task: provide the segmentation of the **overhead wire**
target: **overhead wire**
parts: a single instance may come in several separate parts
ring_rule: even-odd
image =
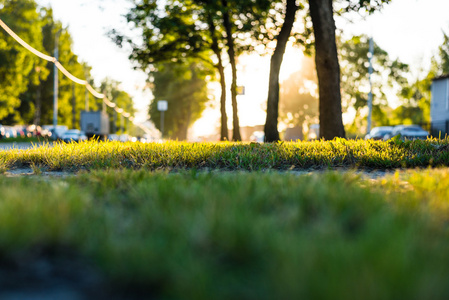
[[[106,105],[114,109],[118,113],[122,114],[126,118],[127,118],[135,125],[144,130],[147,134],[152,132],[149,129],[141,124],[134,123],[135,118],[131,116],[131,114],[126,112],[121,108],[119,108],[116,104],[112,102],[102,93],[97,92],[88,82],[87,80],[80,79],[75,76],[65,69],[63,65],[54,57],[45,54],[39,51],[27,43],[22,39],[2,21],[0,17],[0,26],[15,40],[21,45],[29,51],[39,57],[47,61],[54,63],[57,68],[68,78],[77,84],[84,85],[91,94],[95,97],[103,100]]]

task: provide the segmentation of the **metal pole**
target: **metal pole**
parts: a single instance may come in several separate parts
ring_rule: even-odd
[[[75,84],[76,83],[72,82],[72,128],[76,129],[76,103],[75,88]]]
[[[85,111],[89,111],[89,93],[86,85],[85,92]],[[87,72],[85,68],[85,76],[87,82]]]
[[[56,134],[56,129],[58,121],[57,119],[58,117],[58,69],[54,63],[54,87],[53,108],[53,120],[54,134]],[[54,56],[58,61],[59,55],[59,51],[58,47],[59,41],[59,31],[58,31],[55,36],[55,43]]]
[[[373,103],[372,84],[372,71],[373,73],[372,59],[374,54],[374,50],[373,39],[372,36],[369,41],[369,56],[368,54],[369,60],[369,79],[370,91],[368,95],[368,107],[367,128],[367,133],[369,133],[371,129],[372,121],[372,107]]]
[[[124,134],[124,119],[123,114],[121,114],[120,125],[121,134]]]
[[[106,104],[104,100],[102,98],[101,102],[102,100],[102,111],[105,112],[106,112]],[[104,95],[106,93],[104,90]]]
[[[161,138],[163,138],[164,134],[164,111],[161,111],[161,118],[160,122],[161,134]]]
[[[113,133],[116,134],[117,132],[117,112],[118,111],[114,110],[114,114],[113,129]]]

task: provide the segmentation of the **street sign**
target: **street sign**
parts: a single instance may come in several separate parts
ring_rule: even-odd
[[[237,86],[237,95],[245,95],[245,86]]]
[[[160,100],[159,102],[158,100],[157,107],[158,111],[167,111],[168,107],[168,102],[165,100]]]

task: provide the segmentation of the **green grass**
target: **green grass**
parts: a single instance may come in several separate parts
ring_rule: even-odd
[[[58,143],[52,145],[48,144],[24,151],[18,150],[0,151],[0,170],[34,165],[46,170],[66,170],[70,171],[99,169],[122,168],[155,170],[160,169],[206,169],[247,170],[251,171],[272,169],[279,170],[319,168],[359,168],[382,169],[449,166],[449,140],[426,140],[408,141],[394,140],[386,142],[380,141],[373,141],[336,139],[332,141],[298,142],[289,142],[273,144],[241,143],[193,143],[173,142],[144,144],[140,143],[96,142],[87,142],[70,144]]]
[[[170,299],[447,299],[449,295],[449,200],[449,169],[439,169],[403,172],[375,181],[349,173],[326,172],[300,176],[276,171],[261,172],[185,171],[174,172],[123,169],[118,170],[82,172],[76,176],[60,179],[37,176],[17,178],[0,177],[0,261],[19,259],[40,246],[60,254],[69,249],[93,262],[102,272],[109,282],[119,290],[139,291],[141,298]],[[227,144],[218,147],[245,147]]]
[[[443,299],[449,298],[449,216],[449,140],[406,141],[394,140],[387,142],[337,139],[330,141],[266,144],[244,143],[151,143],[85,142],[77,144],[47,144],[27,150],[0,151],[0,173],[16,168],[30,167],[36,175],[16,178],[0,175],[0,264],[10,261],[29,260],[39,248],[60,257],[75,254],[96,265],[110,285],[117,291],[136,291],[138,298],[183,299]],[[343,174],[331,171],[300,175],[283,170],[335,169],[403,169],[392,176],[376,180],[367,179],[351,172]],[[47,170],[73,171],[76,175],[60,179],[38,175]]]

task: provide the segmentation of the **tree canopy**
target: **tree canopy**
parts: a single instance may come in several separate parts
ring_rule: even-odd
[[[49,73],[45,68],[46,63],[34,55],[24,48],[5,32],[0,29],[0,120],[15,112],[21,103],[20,95],[27,91],[28,81],[36,85],[40,79],[46,79]],[[39,15],[36,4],[33,0],[15,1],[0,0],[0,4],[2,8],[0,11],[0,17],[5,23],[9,24],[12,29],[32,46],[39,50],[43,50],[41,26],[42,28],[42,20]],[[20,117],[14,120],[20,121]]]
[[[355,36],[345,41],[341,42],[340,50],[342,81],[341,87],[343,107],[346,112],[352,108],[355,112],[354,122],[349,126],[348,130],[354,134],[363,134],[366,127],[367,105],[370,88],[368,79],[369,59],[369,37],[365,35]],[[395,96],[401,92],[404,87],[408,85],[407,77],[409,72],[409,67],[397,59],[393,60],[389,57],[388,53],[373,42],[374,50],[372,62],[373,66],[372,82],[373,102],[373,123],[379,125],[388,125],[389,119],[387,108],[390,103],[388,101],[388,96]]]
[[[211,74],[211,70],[209,66],[200,61],[192,60],[187,63],[169,63],[158,65],[156,71],[152,73],[151,84],[154,99],[150,105],[149,112],[151,119],[157,128],[160,130],[164,127],[164,136],[173,139],[182,140],[186,140],[189,126],[195,121],[199,119],[209,100],[206,77]],[[164,114],[164,124],[161,126],[161,114],[158,110],[157,105],[158,100],[164,100],[168,102],[168,109]]]
[[[4,125],[23,124],[33,124],[40,125],[53,123],[53,92],[54,63],[46,61],[36,56],[26,49],[1,29],[0,34],[0,123]],[[91,67],[80,61],[78,57],[73,51],[73,44],[71,35],[67,28],[63,28],[62,24],[53,18],[53,12],[51,8],[38,6],[34,0],[0,0],[0,18],[17,34],[32,47],[48,55],[53,56],[56,42],[55,36],[58,35],[58,47],[59,51],[58,60],[68,71],[76,77],[89,79]],[[80,111],[86,108],[86,91],[85,87],[74,83],[60,72],[58,71],[59,88],[58,93],[58,124],[66,125],[73,128],[79,128]],[[87,109],[101,109],[101,100],[88,96]],[[88,81],[94,86],[93,80]]]

